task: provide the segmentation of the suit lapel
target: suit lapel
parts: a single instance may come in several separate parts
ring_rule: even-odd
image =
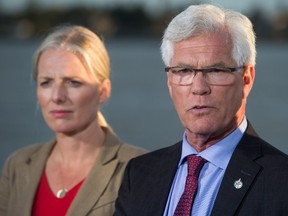
[[[148,213],[147,215],[163,215],[165,209],[171,186],[173,182],[175,174],[177,170],[178,164],[180,158],[181,152],[182,141],[172,146],[166,149],[168,150],[162,154],[161,154],[160,158],[156,160],[161,162],[158,164],[152,162],[151,167],[153,173],[150,177],[151,183],[147,185],[147,192],[149,189],[149,197],[142,197],[145,199],[145,203],[149,203],[145,206],[149,206]],[[147,176],[143,176],[143,178],[147,178]]]
[[[261,169],[261,167],[254,160],[261,156],[261,147],[256,141],[254,132],[251,126],[249,126],[247,131],[238,145],[235,150],[228,165],[227,169],[225,173],[217,196],[212,211],[211,216],[234,215],[248,191]],[[237,190],[237,182],[240,186]]]

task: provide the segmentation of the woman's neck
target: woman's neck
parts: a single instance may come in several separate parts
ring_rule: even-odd
[[[76,164],[88,162],[94,162],[101,149],[104,144],[105,137],[105,133],[101,127],[97,124],[90,126],[83,131],[72,135],[67,135],[62,133],[56,134],[56,140],[57,142],[50,156],[57,160],[63,163]]]

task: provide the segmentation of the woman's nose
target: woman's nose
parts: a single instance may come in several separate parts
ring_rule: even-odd
[[[62,103],[66,101],[67,97],[67,92],[65,86],[64,86],[60,84],[59,85],[55,85],[53,88],[52,93],[52,101],[56,103]]]

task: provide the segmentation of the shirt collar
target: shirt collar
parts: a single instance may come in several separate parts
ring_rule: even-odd
[[[184,157],[185,159],[188,155],[193,154],[200,156],[216,166],[222,169],[226,169],[227,166],[232,155],[234,150],[242,137],[247,127],[247,120],[245,117],[238,128],[237,128],[231,133],[223,139],[203,151],[198,153],[188,142],[186,136],[186,132],[184,132],[182,146],[182,151],[180,160],[178,165],[180,165],[185,162],[184,161]]]

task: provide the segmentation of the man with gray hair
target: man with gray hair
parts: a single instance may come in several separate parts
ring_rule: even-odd
[[[253,86],[255,75],[255,62],[256,54],[255,35],[251,21],[244,15],[235,11],[222,9],[212,5],[205,4],[190,6],[171,21],[164,34],[161,49],[162,56],[167,74],[167,82],[170,95],[184,129],[183,140],[172,146],[155,151],[131,160],[126,169],[123,181],[116,204],[115,216],[168,216],[172,215],[177,216],[230,216],[234,215],[245,216],[273,216],[288,215],[288,156],[278,150],[260,138],[256,133],[247,118],[245,113],[247,98]]]

